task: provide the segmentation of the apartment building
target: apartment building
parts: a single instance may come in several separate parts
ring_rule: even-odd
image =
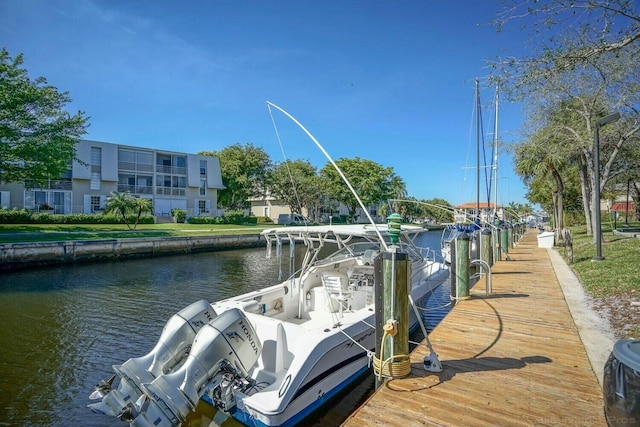
[[[19,209],[52,210],[57,214],[101,212],[105,207],[108,195],[113,191],[123,192],[128,191],[137,196],[151,199],[153,203],[153,213],[157,216],[170,216],[173,208],[186,210],[188,216],[217,216],[217,191],[223,188],[219,159],[213,157],[87,140],[80,140],[76,146],[76,159],[65,174],[58,179],[49,181],[48,185],[41,186],[18,183],[0,184],[0,206]]]

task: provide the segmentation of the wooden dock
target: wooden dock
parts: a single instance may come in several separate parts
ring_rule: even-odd
[[[538,248],[535,230],[529,230],[515,249],[510,250],[511,261],[499,261],[492,267],[493,296],[484,298],[484,279],[474,286],[472,299],[459,302],[429,336],[444,368],[442,373],[430,373],[422,369],[423,357],[429,353],[423,344],[411,353],[412,373],[406,378],[389,380],[343,423],[343,427],[400,426],[605,426],[602,392],[562,293],[546,249]]]

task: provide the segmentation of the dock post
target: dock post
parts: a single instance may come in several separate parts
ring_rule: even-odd
[[[508,235],[508,231],[506,226],[501,227],[501,246],[500,244],[502,254],[504,254],[508,258],[509,248]]]
[[[450,289],[451,299],[455,298],[456,294],[456,247],[455,240],[450,241],[450,257],[451,261],[450,266]]]
[[[458,236],[455,241],[456,247],[456,279],[455,284],[456,292],[455,299],[460,300],[470,298],[470,281],[469,272],[470,264],[469,253],[470,239],[467,233],[464,232]]]
[[[376,374],[376,388],[381,385],[384,377],[402,377],[408,375],[411,371],[411,365],[409,357],[409,297],[411,272],[408,254],[399,251],[399,247],[392,243],[387,252],[375,258],[375,276],[374,280],[375,288],[376,349],[374,360],[374,370]],[[396,220],[393,213],[389,218],[390,228],[392,220]],[[393,243],[397,243],[394,238],[390,229],[390,235]]]
[[[486,262],[489,266],[493,266],[493,261],[491,239],[491,232],[488,228],[484,228],[480,233],[480,259]]]
[[[514,247],[514,227],[513,225],[509,225],[508,228],[508,244],[509,249],[513,249]]]
[[[495,227],[492,231],[492,235],[493,255],[493,262],[501,261],[500,244],[500,229],[499,227]]]

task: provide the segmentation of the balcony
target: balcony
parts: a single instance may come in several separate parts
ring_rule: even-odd
[[[186,175],[186,167],[182,167],[163,165],[156,165],[156,172],[159,173],[177,175]]]
[[[153,194],[153,187],[151,186],[132,185],[118,184],[118,191],[121,192],[126,192],[128,191],[133,194]]]
[[[157,187],[156,188],[156,194],[158,195],[173,196],[185,196],[186,194],[186,189],[184,188],[172,187],[163,187],[159,186]]]

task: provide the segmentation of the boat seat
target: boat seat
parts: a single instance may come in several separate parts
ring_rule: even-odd
[[[376,250],[370,249],[368,249],[364,251],[362,258],[363,264],[366,266],[373,265],[374,263],[374,258],[376,257],[379,252]]]
[[[341,275],[333,274],[329,272],[322,273],[322,283],[326,293],[329,297],[329,309],[332,313],[336,311],[333,306],[332,301],[336,301],[338,303],[338,307],[340,318],[342,318],[344,309],[349,310],[350,301],[352,297],[351,293],[348,289],[348,281],[346,277]]]

